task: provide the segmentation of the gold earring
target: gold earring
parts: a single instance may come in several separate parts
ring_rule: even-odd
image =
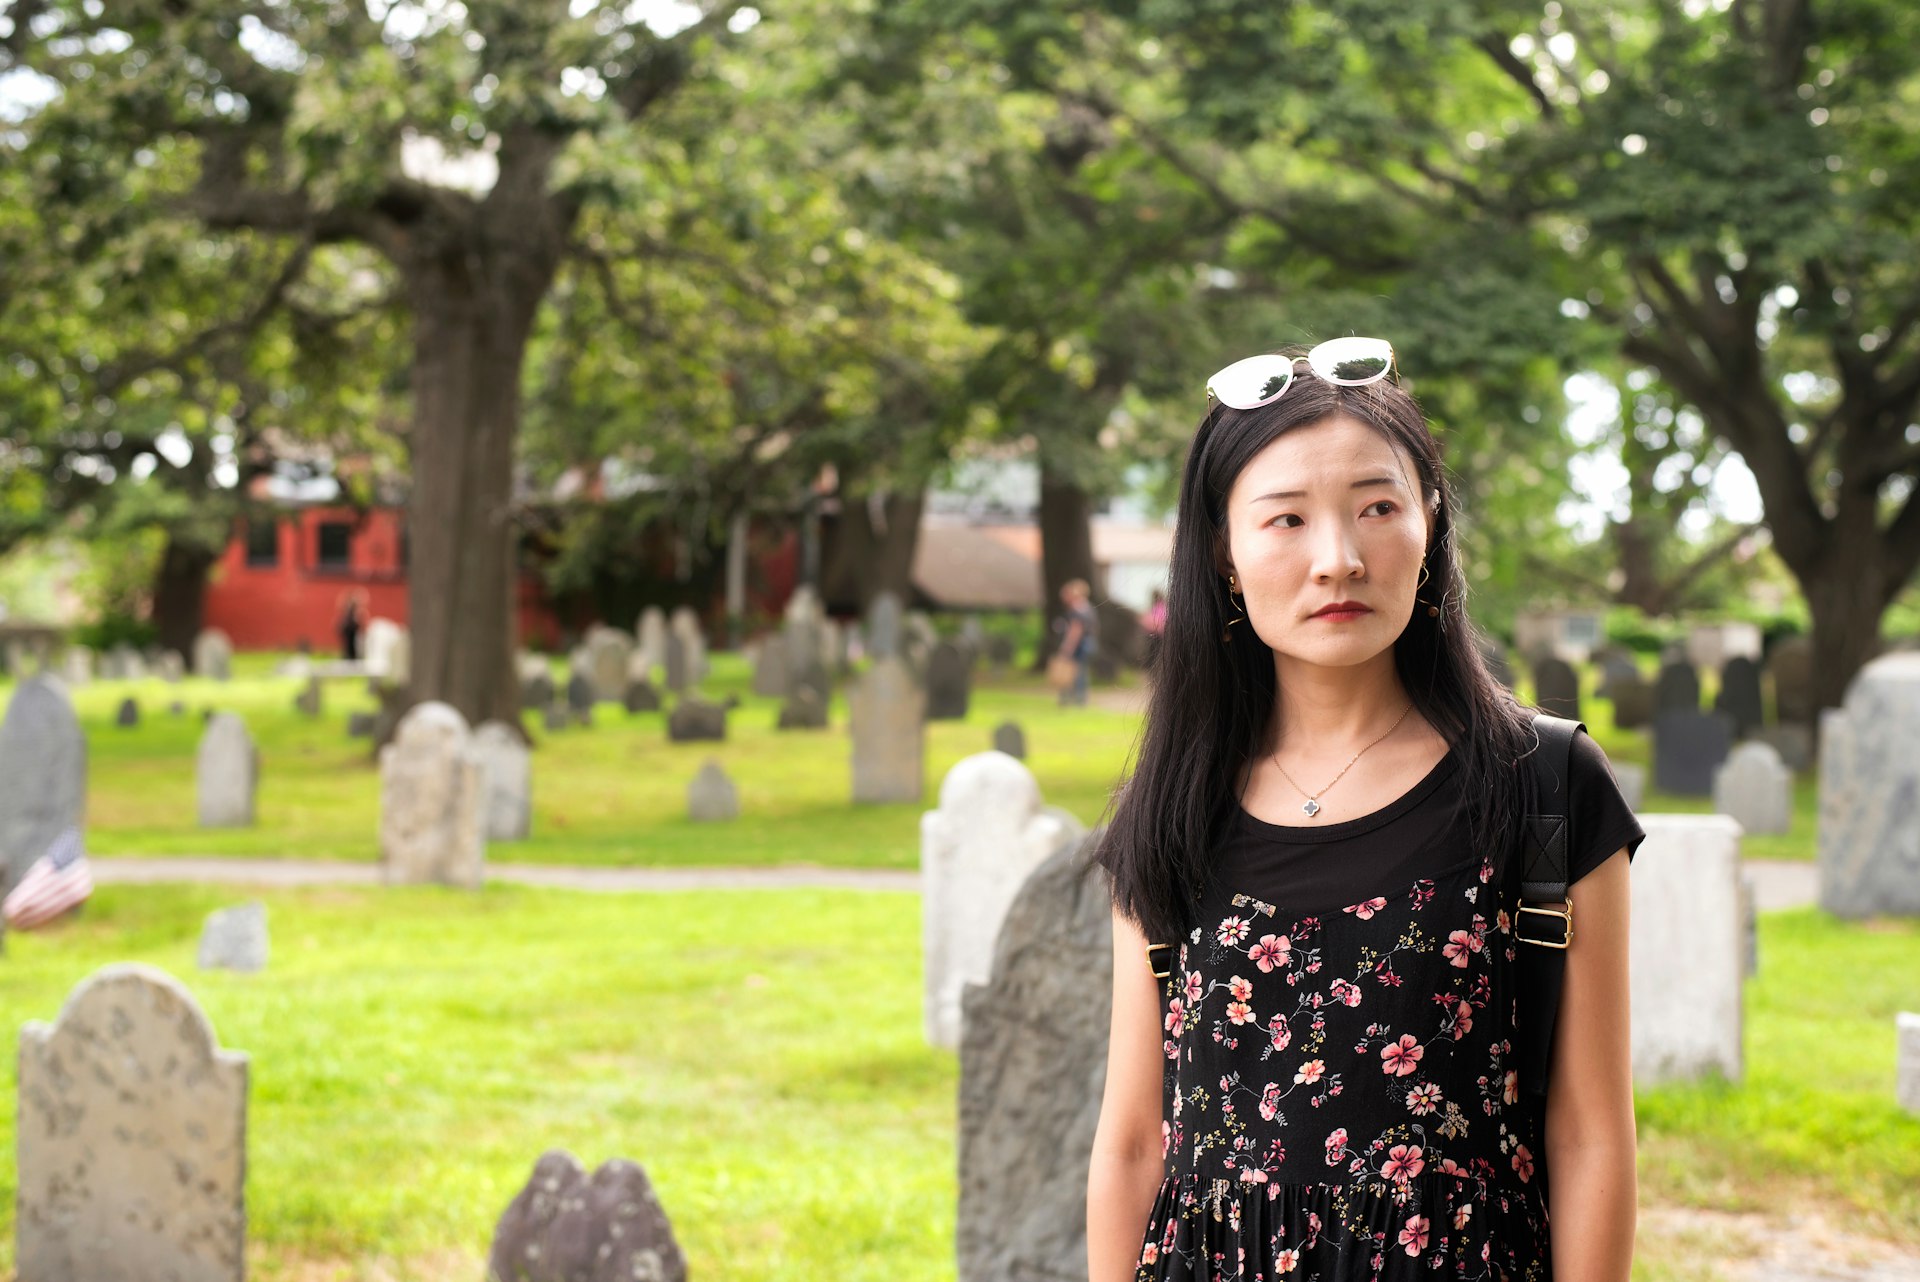
[[[1221,639],[1223,644],[1229,644],[1231,635],[1230,630],[1232,626],[1246,618],[1243,611],[1237,617],[1229,618],[1223,630]],[[1236,576],[1229,574],[1229,603],[1238,611],[1242,609],[1239,605],[1233,601],[1237,588]]]
[[[1421,577],[1416,585],[1416,602],[1427,605],[1427,612],[1430,617],[1436,617],[1441,613],[1438,605],[1425,601],[1418,596],[1419,589],[1424,586],[1430,576],[1430,571],[1427,565],[1423,560],[1421,573]]]

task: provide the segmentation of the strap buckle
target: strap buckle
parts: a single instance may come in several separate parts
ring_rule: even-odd
[[[1515,926],[1516,937],[1519,941],[1558,950],[1568,950],[1573,940],[1573,916],[1572,903],[1570,898],[1561,906],[1535,906],[1524,904],[1519,905]],[[1556,938],[1543,938],[1527,935],[1522,928],[1526,913],[1558,921],[1561,925]]]
[[[1145,949],[1151,974],[1154,979],[1166,979],[1170,974],[1170,957],[1173,951],[1173,944],[1148,944]],[[1167,955],[1156,959],[1156,952]]]

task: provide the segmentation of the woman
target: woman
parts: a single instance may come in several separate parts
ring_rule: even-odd
[[[1436,444],[1413,398],[1388,379],[1392,350],[1381,340],[1341,339],[1299,356],[1252,357],[1218,373],[1185,467],[1170,577],[1168,626],[1135,773],[1120,794],[1098,857],[1114,876],[1114,993],[1108,1073],[1087,1191],[1090,1280],[1450,1278],[1624,1282],[1629,1274],[1636,1196],[1627,996],[1628,861],[1643,835],[1592,739],[1574,738],[1568,880],[1574,921],[1546,1082],[1519,1080],[1515,971],[1533,945],[1517,939],[1516,838],[1532,800],[1533,716],[1487,675],[1465,613],[1451,502]]]
[[[1088,698],[1089,666],[1097,644],[1097,615],[1090,603],[1090,588],[1086,581],[1076,578],[1062,585],[1059,596],[1066,610],[1061,618],[1062,638],[1056,655],[1075,664],[1073,681],[1059,692],[1059,706],[1085,706]]]

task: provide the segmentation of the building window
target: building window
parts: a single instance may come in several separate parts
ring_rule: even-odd
[[[350,543],[352,526],[347,522],[324,522],[318,525],[318,545],[317,566],[323,570],[345,570],[351,568]]]
[[[271,568],[278,565],[278,540],[279,522],[271,519],[248,520],[247,527],[246,566],[257,568]]]

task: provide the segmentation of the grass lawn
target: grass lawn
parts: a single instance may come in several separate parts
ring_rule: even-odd
[[[488,857],[503,862],[651,866],[811,864],[869,868],[916,866],[919,816],[937,800],[939,781],[957,759],[988,747],[993,726],[1012,718],[1026,728],[1030,765],[1047,801],[1095,823],[1123,769],[1138,729],[1137,716],[1099,708],[1061,710],[1041,682],[1024,674],[977,682],[969,718],[928,726],[925,805],[852,806],[845,696],[835,698],[828,732],[776,732],[777,701],[752,696],[746,662],[737,654],[717,654],[708,694],[742,696],[723,744],[669,744],[664,713],[629,715],[616,705],[601,705],[593,728],[535,734],[533,835],[528,841],[492,844]],[[212,855],[376,861],[378,775],[365,741],[345,737],[347,712],[374,706],[361,681],[330,681],[322,718],[303,718],[291,704],[302,683],[270,675],[276,655],[239,655],[232,683],[95,682],[74,696],[92,754],[88,841],[95,854],[131,856]],[[193,760],[203,706],[239,712],[246,719],[263,756],[256,828],[204,831],[196,827]],[[741,790],[742,817],[723,829],[686,820],[685,787],[708,756],[720,760]],[[1748,837],[1744,851],[1753,858],[1814,859],[1818,787],[1811,773],[1797,780],[1791,832]],[[1587,725],[1615,761],[1651,764],[1649,736],[1613,727],[1610,703],[1589,697],[1583,709]],[[1645,811],[1709,812],[1711,801],[1648,791]],[[114,710],[130,691],[146,713],[138,729],[115,727]],[[166,713],[175,699],[187,706],[185,717]]]
[[[136,959],[160,966],[191,984],[225,1045],[252,1054],[248,1188],[250,1276],[261,1282],[477,1279],[493,1224],[545,1147],[567,1146],[591,1166],[615,1154],[640,1160],[654,1179],[698,1280],[904,1281],[953,1277],[955,1058],[922,1043],[919,902],[909,894],[789,891],[603,896],[496,885],[476,894],[426,888],[293,890],[268,894],[274,959],[262,976],[196,973],[192,957],[204,913],[242,898],[233,888],[105,886],[78,921],[10,940],[0,1001],[5,1029],[54,1016],[70,987],[105,962]],[[1840,925],[1809,909],[1761,917],[1762,972],[1748,988],[1748,1079],[1640,1092],[1643,1201],[1719,1208],[1830,1209],[1881,1234],[1920,1245],[1920,1124],[1893,1105],[1894,1010],[1920,1008],[1920,923]],[[1638,1280],[1709,1277],[1711,1251],[1676,1240],[1643,1241]],[[0,1277],[11,1269],[12,1167],[0,1161]],[[16,1058],[0,1055],[0,1093],[12,1099]],[[12,1151],[13,1110],[0,1110],[0,1151]]]

